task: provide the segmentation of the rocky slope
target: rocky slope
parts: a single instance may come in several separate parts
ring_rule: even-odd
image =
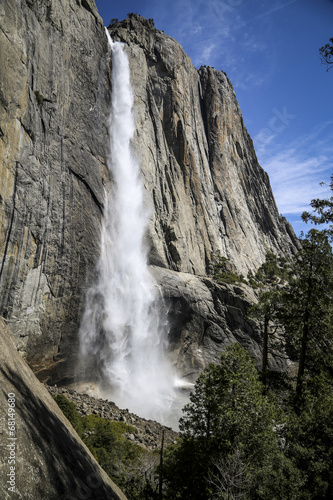
[[[110,74],[107,39],[93,0],[2,0],[0,8],[0,310],[15,335],[17,346],[40,379],[53,383],[73,380],[78,346],[78,331],[87,289],[95,276],[95,265],[98,257],[105,185],[109,180],[106,164],[108,149],[107,120],[110,101]],[[178,43],[155,28],[151,22],[135,15],[110,27],[112,38],[125,42],[130,61],[133,89],[135,96],[136,132],[133,145],[141,162],[146,191],[146,203],[151,207],[151,218],[147,240],[150,246],[150,263],[170,309],[171,341],[173,359],[181,374],[193,380],[207,363],[218,359],[221,348],[231,341],[238,340],[260,359],[260,338],[253,325],[248,325],[244,319],[246,308],[255,298],[250,288],[216,285],[207,275],[211,269],[212,255],[218,253],[229,259],[230,270],[244,274],[261,266],[267,249],[283,255],[292,254],[297,243],[291,227],[278,213],[266,174],[258,164],[251,140],[245,128],[232,86],[224,74],[211,68],[196,70]]]
[[[86,393],[89,389],[83,389],[79,392],[69,388],[62,388],[47,386],[48,391],[54,396],[62,394],[70,401],[74,403],[79,414],[82,416],[94,414],[106,419],[117,422],[123,422],[135,428],[135,432],[126,435],[127,439],[136,444],[150,451],[160,449],[161,446],[162,432],[164,432],[164,442],[166,446],[174,442],[179,434],[168,427],[165,427],[156,421],[144,419],[137,415],[130,412],[126,409],[118,408],[113,402],[94,397]]]
[[[99,466],[94,458],[62,413],[46,389],[37,379],[15,348],[12,335],[2,318],[0,318],[0,377],[1,387],[0,446],[1,450],[0,471],[0,494],[2,499],[36,500],[40,499],[55,500],[64,500],[70,498],[89,498],[99,500],[127,500],[119,489]]]

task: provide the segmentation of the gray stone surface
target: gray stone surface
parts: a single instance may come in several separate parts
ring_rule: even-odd
[[[265,260],[267,249],[281,256],[291,256],[297,247],[297,240],[289,223],[279,215],[267,174],[258,163],[252,141],[244,125],[242,115],[232,85],[224,73],[208,67],[196,69],[177,41],[154,28],[153,21],[132,14],[127,20],[109,26],[112,39],[124,42],[130,61],[132,83],[135,96],[136,135],[132,144],[140,160],[145,183],[147,204],[152,208],[148,239],[152,269],[165,297],[170,319],[170,345],[173,361],[180,375],[193,382],[202,369],[212,362],[218,362],[222,349],[232,342],[238,341],[247,349],[260,366],[261,360],[262,340],[256,324],[246,319],[247,310],[258,298],[248,286],[219,285],[208,278],[214,257],[217,253],[229,259],[229,270],[247,276],[248,270],[255,271]],[[270,369],[281,370],[286,368],[286,360],[270,356]]]
[[[187,273],[183,273],[157,267],[151,267],[152,274],[163,291],[166,307],[169,312],[170,324],[170,352],[172,361],[178,372],[179,376],[189,382],[194,382],[202,370],[210,363],[219,363],[221,351],[231,343],[238,342],[249,352],[259,368],[261,367],[263,342],[262,335],[257,323],[247,319],[248,308],[258,299],[253,290],[245,284],[219,284],[207,277],[200,277]],[[288,358],[284,355],[276,356],[276,352],[270,348],[268,363],[271,370],[282,372],[288,368]]]
[[[107,65],[107,42],[102,21],[97,12],[94,2],[90,0],[2,0],[0,6],[0,291],[0,314],[6,318],[16,338],[18,348],[41,378],[46,378],[50,370],[56,379],[73,375],[73,356],[77,351],[77,333],[86,291],[94,275],[94,267],[99,251],[100,227],[104,195],[104,185],[108,176],[105,161],[108,149],[107,122],[110,87]]]
[[[127,500],[119,489],[99,466],[89,451],[79,438],[47,390],[38,380],[17,351],[10,331],[4,320],[0,317],[0,382],[1,386],[0,441],[0,495],[3,500],[17,499],[28,500],[75,500],[81,498],[99,500]],[[8,422],[8,409],[12,419]]]

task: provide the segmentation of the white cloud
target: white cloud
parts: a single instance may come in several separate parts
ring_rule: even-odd
[[[272,14],[292,4],[296,2],[298,0],[291,0],[289,1],[284,3],[276,6],[254,17],[253,19],[260,19],[267,16]]]
[[[277,142],[278,134],[272,134],[265,143],[260,144],[258,156],[262,166],[269,174],[274,195],[280,212],[287,216],[289,214],[300,215],[303,211],[310,210],[309,204],[312,199],[330,197],[332,193],[328,185],[320,186],[321,182],[329,183],[333,168],[333,123],[326,123],[316,128],[310,133],[284,146]]]
[[[196,52],[195,57],[192,62],[197,67],[201,66],[202,65],[212,65],[211,62],[214,58],[215,59],[214,55],[214,51],[216,51],[216,46],[215,42],[211,42],[207,44],[205,44]]]

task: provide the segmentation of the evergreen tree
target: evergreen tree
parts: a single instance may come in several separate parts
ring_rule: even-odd
[[[323,230],[324,234],[325,232],[331,239],[333,236],[333,195],[329,198],[325,199],[313,199],[310,204],[314,211],[311,215],[309,212],[303,212],[302,216],[303,222],[310,222],[316,225],[325,224],[329,224],[329,228]],[[330,185],[331,190],[333,190],[333,176],[332,174]]]
[[[262,381],[265,387],[267,383],[268,357],[270,345],[272,341],[270,343],[270,337],[273,337],[276,333],[280,325],[280,319],[279,319],[282,301],[282,292],[276,289],[272,289],[261,293],[260,292],[258,303],[251,307],[248,313],[249,318],[258,320],[260,326],[263,339],[262,352]],[[277,343],[275,339],[274,347],[277,347]],[[282,352],[282,345],[279,346]]]
[[[293,274],[290,284],[290,290],[285,295],[285,309],[283,320],[289,345],[298,359],[295,407],[299,407],[302,397],[304,380],[306,373],[314,375],[332,368],[332,351],[333,329],[332,319],[333,279],[333,253],[326,234],[313,228],[302,241],[302,247],[295,258],[292,270]]]
[[[297,498],[295,491],[300,485],[299,474],[288,458],[283,455],[279,442],[278,430],[279,412],[275,401],[263,393],[263,386],[259,380],[257,371],[252,360],[243,348],[235,343],[222,352],[220,365],[210,365],[200,376],[190,397],[190,403],[185,406],[183,417],[180,421],[181,439],[175,448],[169,450],[165,462],[166,481],[168,486],[166,498],[201,500],[210,499],[219,494],[219,498],[232,498],[231,494],[246,494],[246,498],[267,499]],[[232,470],[238,459],[237,466],[242,474],[242,481],[235,486],[230,483],[234,474]],[[221,463],[230,465],[230,470],[219,473]],[[280,496],[284,490],[286,496]]]
[[[299,498],[303,500],[331,500],[333,496],[333,399],[332,384],[323,376],[318,377],[314,376],[307,380],[303,392],[302,411],[298,414],[291,412],[285,429],[286,445],[285,450],[286,454],[293,462],[295,466],[301,473],[305,483],[299,487]]]
[[[330,42],[319,49],[320,56],[322,63],[326,65],[327,67],[327,71],[332,67],[333,63],[333,38],[330,38]]]

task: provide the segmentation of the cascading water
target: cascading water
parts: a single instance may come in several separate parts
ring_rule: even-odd
[[[112,181],[106,196],[101,242],[101,252],[98,264],[98,282],[88,290],[85,311],[80,328],[81,357],[85,366],[97,375],[101,395],[115,400],[118,405],[124,406],[146,418],[154,418],[167,423],[173,397],[174,376],[167,355],[167,326],[166,315],[161,307],[162,302],[158,287],[150,275],[147,264],[147,249],[144,242],[149,216],[144,204],[144,189],[140,174],[140,168],[131,148],[131,139],[134,133],[133,96],[131,88],[129,62],[122,43],[112,41],[106,29],[112,56],[112,79],[111,110],[109,122],[110,156],[108,163]]]

